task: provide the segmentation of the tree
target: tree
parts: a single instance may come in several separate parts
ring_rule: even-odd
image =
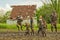
[[[49,24],[50,18],[51,17],[49,17],[53,10],[55,10],[58,15],[58,21],[60,24],[60,0],[50,0],[49,3],[45,2],[44,1],[44,0],[43,1],[41,0],[44,5],[40,8],[38,8],[36,12],[37,20],[38,20],[40,15],[42,15]]]
[[[11,11],[7,11],[3,17],[0,17],[0,23],[6,23],[6,21],[10,15]]]
[[[48,3],[48,5],[44,5],[40,8],[38,8],[36,12],[37,20],[38,21],[40,15],[42,15],[47,22],[48,23],[50,23],[50,16],[52,12],[53,8],[52,10],[51,7]]]

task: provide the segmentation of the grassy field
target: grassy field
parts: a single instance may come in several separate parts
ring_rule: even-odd
[[[0,28],[5,29],[17,29],[16,24],[11,25],[4,23],[0,23]],[[51,25],[52,24],[47,24],[47,28],[50,29]],[[60,24],[57,24],[58,29],[60,29]],[[35,24],[34,27],[34,29],[37,29],[38,28]],[[23,30],[25,28],[23,25]]]
[[[17,30],[16,24],[11,25],[4,23],[0,23],[0,31],[10,30],[14,31],[18,31]],[[47,24],[47,29],[51,29],[51,24]],[[38,30],[38,28],[35,24],[34,26],[34,30]],[[60,28],[60,24],[57,24],[58,31]],[[23,26],[23,30],[25,30],[27,28]]]

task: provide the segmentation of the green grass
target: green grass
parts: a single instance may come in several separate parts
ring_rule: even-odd
[[[18,30],[16,24],[11,25],[4,23],[0,23],[0,32],[8,32],[6,31],[11,32],[17,32]],[[51,31],[50,30],[51,28],[51,24],[47,24],[47,30]],[[37,31],[38,29],[38,28],[35,24],[34,26],[34,30]],[[57,24],[57,27],[59,31],[60,29],[60,24]],[[26,29],[26,27],[24,25],[23,28],[24,32]]]
[[[0,23],[0,29],[17,29],[16,25],[14,24],[15,25],[11,25],[4,23]]]
[[[51,29],[51,24],[47,24],[47,29]],[[57,24],[57,29],[60,29],[60,24]]]
[[[0,29],[17,29],[16,24],[11,25],[4,23],[0,23]],[[47,24],[47,29],[52,29],[50,27],[52,26],[49,24]],[[34,29],[37,30],[38,30],[38,28],[35,24],[34,26]],[[60,29],[60,24],[57,24],[57,28]],[[26,27],[23,26],[24,31]]]

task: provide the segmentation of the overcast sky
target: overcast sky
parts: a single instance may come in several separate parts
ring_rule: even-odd
[[[11,5],[34,5],[32,4],[37,5],[37,8],[42,6],[43,4],[41,1],[41,0],[0,0],[0,8],[2,8],[6,10],[10,10],[11,9]],[[45,1],[47,0],[42,0],[44,1]],[[46,1],[48,2],[50,0]]]
[[[38,6],[36,7],[39,7],[43,5],[41,1],[39,0],[0,0],[0,7],[2,7],[7,8],[5,7],[9,8],[9,6],[14,5],[33,5],[34,4]]]

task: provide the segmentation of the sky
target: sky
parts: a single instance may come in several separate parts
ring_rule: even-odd
[[[0,7],[6,8],[7,7],[8,8],[12,5],[33,5],[34,4],[38,6],[36,7],[39,7],[43,5],[41,1],[39,0],[0,0]]]
[[[41,7],[43,5],[42,1],[46,2],[45,1],[47,0],[42,0],[43,1],[39,0],[0,0],[0,9],[3,8],[1,9],[7,10],[11,10],[12,9],[11,6],[14,5],[33,5],[33,4],[37,6],[37,8]],[[47,1],[47,2],[48,2],[49,1]]]

